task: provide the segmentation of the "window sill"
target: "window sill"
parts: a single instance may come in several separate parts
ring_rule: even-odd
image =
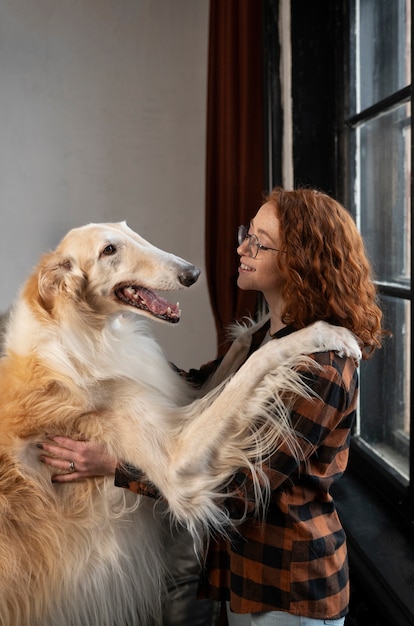
[[[414,540],[413,525],[408,523],[405,525],[361,481],[354,473],[349,469],[332,491],[338,512],[347,535],[349,556],[351,585],[353,579],[363,590],[367,597],[381,612],[387,619],[387,623],[409,626],[414,624]]]

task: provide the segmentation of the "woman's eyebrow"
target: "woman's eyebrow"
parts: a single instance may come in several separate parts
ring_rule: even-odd
[[[263,235],[273,242],[274,241],[272,237],[268,234],[268,232],[264,230],[259,228],[257,232],[257,235]],[[250,226],[254,231],[254,223],[253,225],[254,220],[252,218],[250,221]]]

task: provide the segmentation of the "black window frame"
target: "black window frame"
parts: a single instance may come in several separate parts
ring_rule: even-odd
[[[386,504],[398,513],[402,520],[409,523],[414,522],[414,438],[410,435],[409,452],[409,480],[405,481],[388,465],[382,462],[378,455],[371,451],[356,438],[352,439],[350,467]],[[351,206],[350,190],[355,173],[353,169],[353,162],[350,162],[350,134],[359,124],[375,118],[379,115],[387,112],[397,105],[406,102],[411,102],[411,111],[413,102],[412,84],[398,91],[354,115],[349,115],[350,105],[350,95],[348,86],[350,85],[349,46],[352,15],[352,8],[353,0],[344,3],[342,18],[343,29],[342,38],[344,45],[343,53],[346,60],[347,73],[344,77],[343,95],[344,107],[342,120],[338,119],[338,124],[343,127],[344,143],[340,156],[339,171],[343,172],[342,179],[344,185],[343,190],[347,206]],[[413,310],[411,289],[376,281],[377,286],[380,296],[389,296],[411,301],[411,329],[413,329],[414,312]],[[413,395],[414,388],[412,376],[410,382],[410,434],[414,433]],[[413,214],[413,177],[411,173],[411,230]],[[413,372],[414,358],[411,349],[411,372]],[[413,268],[413,251],[411,251],[411,277]],[[413,142],[411,142],[411,160],[413,155]],[[413,61],[410,72],[413,77]],[[411,119],[411,135],[413,126]],[[411,0],[411,10],[414,2]]]

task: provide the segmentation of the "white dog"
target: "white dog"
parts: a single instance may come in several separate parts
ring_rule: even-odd
[[[145,317],[177,322],[180,314],[178,307],[155,295],[153,289],[172,290],[193,284],[200,270],[180,258],[155,248],[123,224],[93,224],[70,231],[55,251],[45,256],[24,286],[9,321],[0,373],[0,626],[131,626],[147,624],[157,611],[164,572],[157,517],[153,515],[153,502],[113,486],[113,479],[98,479],[62,485],[51,484],[51,469],[39,461],[36,443],[52,433],[104,442],[112,455],[142,469],[163,495],[173,519],[186,525],[194,536],[214,530],[222,533],[230,523],[221,505],[221,488],[239,467],[250,467],[256,480],[263,483],[259,462],[277,448],[282,436],[295,440],[289,426],[282,392],[308,393],[294,370],[311,352],[333,349],[360,357],[359,345],[349,331],[321,323],[269,344],[253,355],[237,373],[197,400],[189,386],[173,371],[150,332]],[[225,363],[215,382],[233,370]],[[258,488],[258,506],[263,495]],[[274,410],[269,412],[269,397]]]

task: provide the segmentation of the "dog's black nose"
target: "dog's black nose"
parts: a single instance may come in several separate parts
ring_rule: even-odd
[[[196,282],[201,272],[199,268],[198,268],[193,265],[190,265],[178,275],[179,280],[182,285],[188,287]]]

